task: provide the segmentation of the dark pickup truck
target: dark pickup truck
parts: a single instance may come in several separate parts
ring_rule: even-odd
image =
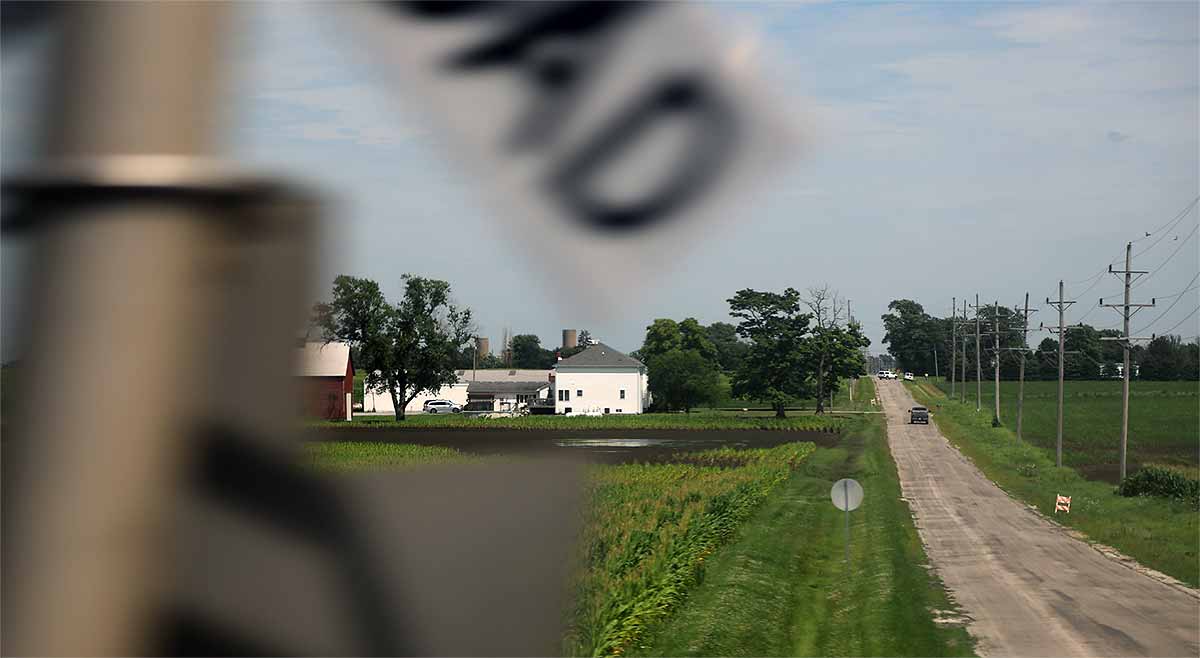
[[[929,423],[929,412],[927,408],[920,406],[915,406],[910,409],[910,424],[920,423],[927,424]]]

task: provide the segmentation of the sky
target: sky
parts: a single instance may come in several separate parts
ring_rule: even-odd
[[[507,230],[511,220],[479,193],[482,182],[421,108],[420,89],[395,85],[386,74],[388,60],[364,55],[354,33],[330,18],[331,5],[272,3],[238,5],[233,101],[228,105],[228,153],[254,166],[310,182],[331,201],[324,225],[319,297],[339,272],[376,279],[390,297],[400,295],[402,273],[447,279],[458,303],[472,309],[481,332],[497,347],[503,331],[538,334],[546,346],[557,345],[561,328],[580,328],[621,350],[636,350],[652,319],[695,317],[704,323],[729,320],[727,299],[741,288],[776,290],[828,285],[849,300],[876,353],[884,351],[882,315],[891,299],[913,298],[934,316],[948,316],[952,297],[1014,306],[1029,292],[1035,322],[1057,319],[1042,302],[1065,279],[1068,299],[1077,299],[1066,321],[1118,327],[1118,312],[1096,306],[1100,297],[1117,298],[1121,282],[1105,271],[1110,262],[1122,263],[1125,242],[1134,240],[1135,268],[1154,271],[1133,293],[1135,302],[1158,296],[1158,308],[1144,310],[1133,321],[1135,335],[1171,332],[1194,338],[1199,332],[1200,238],[1194,201],[1200,194],[1200,22],[1197,3],[1065,4],[843,4],[776,2],[709,6],[802,131],[799,155],[735,199],[729,220],[649,262],[653,274],[621,295],[620,305],[565,304],[544,285],[549,271],[572,264],[559,250],[532,258],[527,231]],[[4,51],[0,122],[3,170],[13,172],[32,159],[45,39],[32,39]],[[20,352],[21,282],[29,266],[26,239],[3,236],[3,358]]]

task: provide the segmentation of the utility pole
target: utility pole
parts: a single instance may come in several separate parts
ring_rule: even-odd
[[[1026,359],[1028,348],[1027,338],[1029,327],[1029,296],[1026,292],[1024,307],[1022,314],[1023,319],[1022,338],[1021,344],[1016,348],[1020,353],[1019,372],[1019,382],[1017,404],[1016,434],[1019,441],[1022,437],[1023,417],[1023,393],[1025,374]],[[1021,309],[1014,308],[1014,312],[1021,312]]]
[[[959,402],[965,404],[966,385],[967,349],[967,337],[965,331],[960,337],[962,344],[961,374],[959,384]],[[966,299],[964,299],[963,314],[963,319],[959,326],[961,328],[968,326],[967,313],[968,304]]]
[[[999,427],[1001,423],[1000,418],[1000,379],[999,375],[1000,359],[998,300],[995,300],[993,307],[993,330],[994,346],[993,350],[994,366],[994,406],[993,427]]]
[[[957,304],[956,297],[952,297],[952,312],[951,325],[952,333],[950,341],[951,355],[950,379],[951,387],[950,398],[954,400],[956,391],[955,380],[955,369],[957,350],[956,338],[957,322]]]
[[[1149,272],[1132,270],[1131,242],[1126,245],[1126,261],[1124,270],[1114,270],[1109,265],[1109,272],[1118,275],[1124,275],[1124,299],[1122,304],[1105,304],[1100,298],[1100,306],[1122,309],[1123,321],[1123,335],[1119,337],[1102,337],[1101,340],[1116,340],[1123,346],[1123,404],[1120,455],[1120,480],[1126,477],[1129,400],[1129,393],[1131,374],[1131,348],[1133,340],[1146,340],[1146,337],[1134,337],[1130,335],[1130,318],[1140,309],[1155,306],[1153,297],[1150,304],[1131,304],[1130,299],[1131,285],[1136,274],[1138,279]]]
[[[978,294],[975,295],[976,299],[973,307],[975,311],[975,336],[976,358],[976,385],[977,383],[976,408],[977,412],[981,410],[981,349],[980,340],[981,332],[979,312],[979,305]]]
[[[1055,307],[1058,311],[1059,320],[1058,329],[1048,328],[1051,332],[1058,333],[1058,357],[1057,361],[1058,369],[1057,405],[1056,459],[1056,466],[1062,468],[1063,411],[1064,389],[1064,356],[1065,336],[1068,329],[1065,325],[1064,315],[1065,309],[1076,302],[1072,300],[1064,300],[1064,293],[1063,282],[1061,279],[1058,286],[1059,293],[1057,302],[1046,299],[1046,305]]]

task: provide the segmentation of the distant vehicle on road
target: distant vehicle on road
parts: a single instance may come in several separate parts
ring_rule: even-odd
[[[914,381],[914,377],[913,373],[909,372],[905,372],[904,375],[904,379],[907,381]]]
[[[423,405],[423,410],[427,413],[431,414],[444,413],[460,413],[463,408],[459,405],[455,404],[449,400],[428,400]]]
[[[910,424],[920,423],[925,424],[929,424],[929,414],[928,409],[922,406],[914,406],[909,410],[910,418]]]
[[[897,375],[893,372],[888,370],[882,370],[877,373],[878,378],[882,380],[885,379],[897,379]]]

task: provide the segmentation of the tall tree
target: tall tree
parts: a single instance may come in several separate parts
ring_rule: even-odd
[[[664,318],[655,319],[647,328],[643,345],[638,351],[638,358],[646,363],[658,356],[674,350],[682,349],[682,335],[679,328],[679,324],[673,320]]]
[[[405,289],[401,302],[393,306],[388,304],[375,281],[342,275],[335,279],[332,302],[315,306],[315,320],[327,338],[346,341],[358,352],[361,366],[366,370],[365,387],[385,391],[391,396],[398,420],[405,420],[404,407],[421,393],[434,392],[458,380],[455,372],[458,356],[471,339],[471,312],[467,309],[460,309],[450,300],[450,287],[448,282],[405,274],[403,278]]]
[[[555,353],[541,347],[540,338],[532,334],[514,335],[511,340],[511,346],[513,358],[512,362],[513,368],[542,369],[547,369],[553,366],[555,362]]]
[[[719,378],[718,371],[714,363],[705,358],[695,350],[680,350],[676,349],[653,357],[647,365],[649,372],[649,387],[656,406],[668,411],[681,410],[688,412],[693,408],[701,404],[715,401],[719,394]]]
[[[732,393],[740,397],[752,397],[768,401],[776,411],[776,417],[785,417],[785,405],[810,393],[809,380],[811,365],[805,354],[804,344],[810,333],[810,316],[801,311],[799,291],[789,287],[783,293],[763,292],[747,289],[740,290],[730,299],[731,315],[739,320],[737,331],[749,344],[743,363],[733,378]]]
[[[827,389],[826,382],[832,374],[834,353],[841,350],[844,337],[842,330],[845,308],[837,293],[826,285],[820,288],[809,288],[803,302],[813,320],[812,332],[806,346],[809,357],[815,367],[816,403],[816,414],[824,414],[824,405]]]
[[[714,366],[718,365],[719,355],[718,350],[709,337],[705,328],[694,318],[688,317],[679,323],[680,341],[681,349],[694,351]]]
[[[937,348],[938,338],[932,327],[932,318],[926,314],[921,304],[911,300],[903,299],[892,301],[888,307],[889,313],[881,316],[885,329],[884,343],[888,344],[888,352],[896,358],[901,368],[914,372],[933,372],[933,350]]]
[[[749,346],[738,338],[736,326],[723,322],[717,322],[710,325],[706,329],[709,339],[713,344],[717,351],[718,364],[723,371],[728,372],[736,371],[740,365]]]

